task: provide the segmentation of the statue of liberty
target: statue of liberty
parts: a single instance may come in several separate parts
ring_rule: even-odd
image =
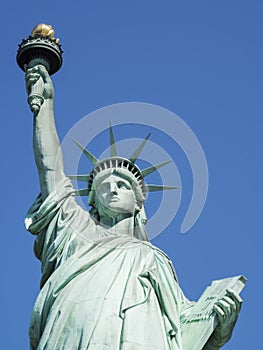
[[[187,316],[195,303],[188,300],[184,295],[179,285],[172,263],[166,254],[149,242],[145,228],[145,216],[144,207],[146,187],[144,177],[154,169],[140,170],[135,163],[138,154],[138,150],[128,159],[119,157],[114,150],[112,157],[99,161],[83,147],[78,144],[82,151],[94,163],[94,168],[87,179],[88,204],[92,207],[89,213],[77,204],[76,199],[77,192],[73,187],[70,179],[64,174],[63,159],[54,119],[54,92],[53,85],[46,67],[42,64],[36,64],[26,69],[26,86],[29,96],[34,85],[41,84],[43,93],[41,104],[37,109],[32,102],[31,107],[34,113],[33,144],[34,154],[39,176],[40,193],[27,214],[26,227],[36,238],[34,248],[35,255],[41,261],[42,267],[41,289],[33,309],[29,333],[31,350],[67,350],[77,349],[102,350],[106,349],[139,350],[183,350],[181,327],[181,320]],[[217,322],[217,326],[202,349],[207,350],[220,349],[230,338],[240,310],[242,301],[237,293],[229,289],[224,297],[219,299],[214,306]]]

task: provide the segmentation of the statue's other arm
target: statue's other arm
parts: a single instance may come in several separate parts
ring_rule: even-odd
[[[56,129],[54,117],[54,90],[52,82],[48,73],[45,67],[41,65],[38,65],[27,70],[26,75],[26,85],[28,94],[30,93],[32,85],[39,81],[43,86],[43,93],[44,101],[38,113],[35,113],[34,117],[33,138],[33,146],[35,159],[38,170],[41,190],[42,200],[46,198],[65,177],[64,173],[63,160],[59,140]]]

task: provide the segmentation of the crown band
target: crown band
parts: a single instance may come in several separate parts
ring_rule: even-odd
[[[118,157],[111,157],[100,161],[99,161],[91,172],[89,176],[88,187],[88,192],[90,192],[92,187],[93,182],[98,173],[99,173],[104,170],[111,169],[124,169],[128,171],[133,174],[133,175],[136,179],[141,189],[144,196],[145,196],[145,188],[144,179],[142,174],[139,168],[133,163],[127,159],[126,158]]]

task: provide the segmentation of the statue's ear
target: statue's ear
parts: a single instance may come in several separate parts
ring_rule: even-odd
[[[93,202],[92,206],[98,211],[99,211],[101,204],[98,198],[94,192]]]

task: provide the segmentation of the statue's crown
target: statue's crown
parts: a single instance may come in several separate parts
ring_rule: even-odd
[[[132,155],[129,159],[118,156],[113,132],[111,124],[110,126],[110,145],[111,157],[101,160],[99,160],[85,148],[79,143],[75,139],[74,141],[81,150],[86,157],[90,160],[94,167],[90,174],[76,175],[72,175],[68,176],[70,179],[75,180],[83,181],[88,184],[87,188],[76,191],[76,195],[84,196],[88,196],[92,188],[92,185],[97,175],[101,172],[108,169],[124,169],[130,173],[136,181],[140,188],[144,197],[146,192],[150,192],[174,189],[179,188],[175,186],[165,186],[161,185],[145,184],[144,177],[150,174],[170,162],[170,160],[163,162],[145,169],[141,170],[139,168],[135,163],[144,147],[151,134],[149,133],[147,136],[135,150]]]

